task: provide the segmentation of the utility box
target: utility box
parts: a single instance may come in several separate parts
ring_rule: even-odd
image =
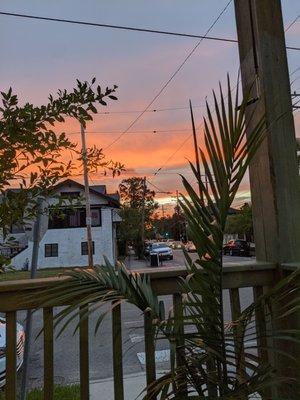
[[[150,266],[153,267],[158,267],[159,265],[159,255],[157,253],[154,253],[150,254]]]

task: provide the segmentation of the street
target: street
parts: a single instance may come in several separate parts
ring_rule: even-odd
[[[143,317],[140,311],[133,306],[125,303],[122,307],[123,360],[124,375],[144,371],[144,350]],[[90,380],[112,377],[113,373],[112,362],[112,337],[111,320],[110,313],[103,321],[101,327],[95,336],[94,330],[99,312],[90,316]],[[56,384],[65,384],[79,381],[79,346],[78,333],[72,334],[77,322],[73,322],[63,333],[60,337],[55,339],[55,365],[54,370]],[[33,338],[29,372],[29,382],[31,387],[41,386],[43,381],[43,341],[42,334],[39,338],[35,339],[42,327],[42,313],[39,311],[33,315]],[[167,370],[169,358],[168,344],[166,340],[158,340],[156,347],[157,352],[156,356],[158,369]],[[164,266],[170,265],[174,266],[179,265],[184,265],[184,257],[182,251],[174,250],[174,260],[164,262]],[[250,303],[252,299],[252,293],[251,289],[241,289],[241,298],[242,308]],[[228,291],[224,291],[225,321],[230,320],[229,303],[229,298]],[[251,258],[232,257],[226,256],[223,261],[237,262],[238,263],[251,260]],[[163,296],[167,311],[171,306],[171,296]],[[25,313],[19,311],[18,315],[18,319],[21,323],[25,317]],[[196,257],[196,253],[191,253],[191,257]]]

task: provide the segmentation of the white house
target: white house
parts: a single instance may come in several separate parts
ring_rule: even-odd
[[[46,199],[47,206],[50,207],[58,203],[59,198],[65,199],[62,206],[60,215],[44,213],[41,218],[41,233],[38,257],[38,268],[87,266],[88,257],[87,252],[87,240],[85,203],[80,199],[84,198],[84,186],[78,182],[68,179],[55,186],[53,193],[50,198]],[[118,193],[112,195],[106,194],[106,185],[95,185],[90,187],[90,194],[93,248],[94,254],[94,264],[103,264],[105,255],[113,265],[116,260],[116,224],[121,221],[118,213],[119,203]],[[27,239],[27,246],[20,252],[11,259],[11,265],[17,269],[21,269],[30,265],[31,261],[33,244],[32,239],[32,229],[28,231],[27,226],[27,232],[11,233],[20,241],[24,241],[25,236]],[[72,200],[72,208],[70,205],[70,197]]]

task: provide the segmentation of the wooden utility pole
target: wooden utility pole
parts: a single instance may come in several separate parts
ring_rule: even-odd
[[[235,0],[235,7],[241,69],[241,74],[244,94],[252,87],[252,97],[259,99],[253,104],[248,106],[248,118],[255,109],[255,116],[248,124],[249,132],[261,117],[265,115],[268,129],[267,136],[250,166],[250,179],[254,221],[254,230],[256,241],[256,255],[259,260],[278,262],[300,262],[300,194],[298,170],[297,166],[295,132],[292,110],[290,87],[281,6],[280,0]],[[259,81],[259,85],[252,84]]]
[[[20,393],[20,399],[25,400],[27,396],[28,384],[28,371],[30,356],[32,329],[32,310],[27,310],[25,324],[25,333],[24,356]],[[40,198],[38,198],[37,203],[37,214],[36,219],[34,223],[33,230],[33,240],[32,255],[30,273],[30,278],[32,279],[36,278],[36,274],[38,265],[38,259],[39,247],[41,236],[41,226],[42,206],[43,200]]]
[[[282,276],[281,265],[287,263],[300,264],[300,184],[297,165],[295,131],[292,110],[290,87],[281,6],[280,0],[235,0],[235,8],[241,70],[241,75],[244,95],[251,87],[253,103],[247,107],[247,127],[249,134],[261,117],[265,115],[267,128],[267,136],[257,153],[250,166],[250,180],[254,225],[254,232],[256,247],[256,258],[261,261],[272,262],[278,264],[278,277]],[[283,375],[295,378],[295,383],[300,381],[298,366],[273,352],[275,359],[275,366]],[[275,347],[292,355],[296,358],[300,356],[299,345],[293,347],[276,340]],[[299,329],[300,319],[298,315],[288,322],[290,329]],[[288,385],[282,384],[276,398],[284,398],[283,393]],[[250,121],[250,114],[254,112],[254,117]],[[300,398],[298,393],[295,398]]]
[[[146,177],[144,177],[142,183],[142,207],[141,226],[141,232],[142,250],[143,250],[142,254],[144,255],[145,237],[145,205],[146,187]]]
[[[201,188],[200,181],[202,181],[201,171],[200,167],[199,152],[197,140],[197,135],[194,120],[192,105],[191,100],[189,100],[190,113],[191,117],[192,127],[193,135],[194,147],[196,166],[196,168],[198,176],[199,194],[201,196],[202,196],[202,192]]]
[[[85,190],[86,212],[86,218],[87,238],[88,260],[88,264],[89,268],[93,268],[93,247],[91,221],[91,217],[90,196],[89,187],[88,168],[87,151],[86,146],[85,133],[83,125],[81,123],[81,130],[82,152],[83,167],[84,181]]]

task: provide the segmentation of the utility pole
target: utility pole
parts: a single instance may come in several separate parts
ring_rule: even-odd
[[[165,213],[164,204],[162,204],[162,227],[163,237],[165,237]]]
[[[91,217],[90,196],[89,187],[88,168],[87,151],[86,146],[85,133],[84,128],[81,122],[81,130],[82,152],[83,167],[84,181],[85,192],[86,210],[86,218],[87,238],[88,260],[88,264],[89,268],[93,268],[93,247],[91,221]]]
[[[180,217],[179,208],[180,210],[179,205],[179,193],[177,189],[176,191],[176,212],[178,220],[178,228],[179,240],[183,239],[182,238],[182,233]]]
[[[145,205],[146,187],[146,177],[144,177],[142,181],[142,207],[141,226],[141,232],[142,250],[142,254],[144,255],[145,237]]]
[[[202,202],[203,200],[202,192],[201,188],[200,181],[202,182],[202,178],[201,173],[199,156],[199,152],[197,140],[197,135],[194,121],[194,117],[193,112],[191,100],[189,100],[189,104],[191,117],[192,127],[193,132],[194,150],[195,154],[196,168],[198,176],[199,194],[201,196]]]
[[[30,355],[31,342],[32,322],[32,310],[27,310],[25,325],[25,334],[24,355],[24,359],[23,363],[21,383],[20,396],[20,400],[26,400],[27,391],[28,385],[28,370]],[[37,203],[37,214],[36,219],[34,223],[33,230],[33,243],[31,264],[30,277],[32,279],[36,278],[36,274],[38,262],[38,257],[39,247],[41,232],[41,224],[42,204],[43,200],[40,198],[38,198]]]
[[[246,120],[248,135],[260,119],[265,116],[267,129],[266,138],[263,142],[250,165],[249,171],[254,222],[254,233],[256,245],[256,258],[260,261],[272,262],[278,265],[277,277],[282,275],[281,263],[300,263],[300,188],[296,154],[295,130],[292,112],[291,95],[281,5],[281,0],[235,0],[235,9],[243,90],[245,95],[251,89],[252,103],[247,107]],[[275,368],[284,375],[295,378],[295,383],[300,381],[299,370],[296,364],[283,358],[278,353],[274,355],[275,361]],[[282,351],[293,355],[296,359],[300,357],[299,345],[291,346],[277,340],[274,346]],[[299,329],[300,316],[296,313],[289,325],[291,329]],[[279,387],[277,398],[283,397],[283,387]],[[300,397],[298,393],[295,399]]]

